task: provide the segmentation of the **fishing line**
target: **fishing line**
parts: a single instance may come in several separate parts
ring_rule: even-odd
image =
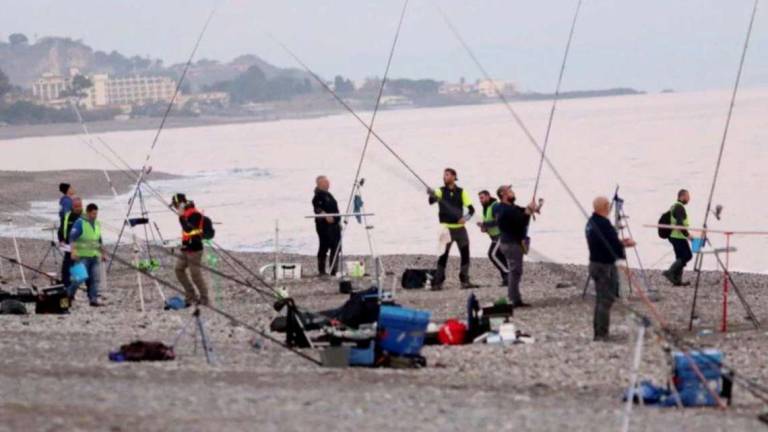
[[[347,111],[379,142],[427,189],[431,188],[398,153],[388,144],[370,127],[368,123],[364,120],[320,77],[314,72],[292,51],[288,47],[273,36],[269,35],[272,40],[300,65],[317,82]]]
[[[580,202],[573,191],[556,168],[545,154],[533,136],[520,117],[503,94],[497,87],[487,71],[482,65],[474,53],[462,37],[445,12],[436,4],[437,9],[440,13],[451,31],[474,63],[484,76],[491,84],[496,94],[513,117],[515,121],[527,137],[529,142],[533,145],[542,156],[543,159],[571,198],[587,220],[589,220],[589,215],[585,208],[581,206]],[[638,283],[638,291],[646,305],[663,328],[668,328],[666,321],[659,315],[655,308],[645,294],[644,290],[641,288],[642,284]],[[693,368],[702,383],[705,381],[698,368]],[[607,239],[597,230],[602,242],[609,246]],[[618,258],[611,248],[608,247],[615,259]],[[627,268],[628,277],[631,277],[632,272]],[[714,399],[719,400],[716,395]],[[722,408],[722,402],[720,404]]]
[[[364,161],[366,156],[376,118],[381,105],[381,102],[391,67],[392,61],[395,53],[408,5],[410,0],[405,0],[402,9],[392,44],[386,64],[384,74],[378,92],[374,108],[361,152],[346,208],[345,214],[349,214],[360,178]],[[331,261],[331,268],[334,268],[339,254],[340,248],[336,248]],[[348,217],[345,217],[341,235],[342,242],[348,225]]]
[[[737,72],[732,92],[719,150],[711,187],[709,194],[703,225],[704,230],[708,229],[708,221],[711,213],[711,209],[726,144],[736,100],[737,95],[740,85],[743,70],[753,29],[754,22],[758,8],[759,0],[755,0],[753,6],[749,23],[745,38]],[[693,300],[691,311],[690,324],[691,326],[695,317],[695,312],[701,276],[700,270],[696,276]],[[699,262],[702,258],[702,251],[699,250],[696,257],[695,263]],[[707,232],[704,231],[701,236],[706,239]]]
[[[582,0],[578,0],[571,25],[570,31],[564,53],[560,69],[555,92],[550,112],[542,149],[542,156],[539,161],[536,179],[533,194],[533,201],[537,200],[536,199],[544,164],[544,156],[547,150],[554,117],[559,99],[560,95],[561,87],[572,42],[579,14],[582,4]]]
[[[140,186],[145,175],[153,152],[156,147],[169,115],[174,105],[194,58],[211,21],[215,14],[219,4],[217,3],[209,14],[201,31],[198,36],[191,53],[185,65],[174,92],[162,118],[160,125],[155,135],[140,172],[132,195],[128,204],[128,209],[125,219],[129,218],[138,195]],[[114,253],[119,245],[125,226],[124,226],[116,244]],[[111,260],[108,266],[108,272],[111,267]]]

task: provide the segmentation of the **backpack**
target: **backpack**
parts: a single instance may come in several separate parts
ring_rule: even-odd
[[[215,236],[215,231],[212,220],[203,214],[202,218],[203,222],[202,232],[203,230],[202,237],[205,240],[212,240]]]
[[[402,275],[401,280],[401,286],[405,289],[424,289],[434,278],[436,271],[429,269],[406,269]]]
[[[670,225],[672,216],[671,215],[671,209],[661,215],[658,221],[658,225]],[[669,239],[672,233],[672,228],[660,227],[658,229],[658,236],[662,239]]]

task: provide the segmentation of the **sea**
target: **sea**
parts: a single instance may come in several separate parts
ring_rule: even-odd
[[[548,165],[544,169],[538,195],[544,199],[544,206],[530,229],[535,260],[583,264],[589,260],[583,231],[593,198],[601,194],[612,198],[617,188],[639,254],[630,253],[630,263],[636,266],[638,257],[647,268],[662,268],[672,261],[671,246],[650,227],[674,202],[678,188],[689,189],[693,198],[688,208],[692,226],[702,226],[726,119],[731,92],[726,90],[689,93],[668,93],[566,100],[560,101],[554,118],[547,155],[575,197],[570,196]],[[314,254],[317,246],[311,207],[315,177],[326,174],[331,180],[331,191],[345,210],[368,131],[349,112],[320,118],[168,129],[163,131],[148,161],[153,170],[185,176],[170,180],[149,180],[149,184],[168,200],[174,192],[184,192],[215,222],[218,244],[234,250]],[[429,186],[440,187],[444,167],[457,169],[460,186],[470,191],[478,209],[477,192],[511,183],[521,204],[531,199],[540,156],[502,104],[381,111],[374,126],[378,136]],[[425,186],[384,146],[372,137],[361,169],[365,184],[360,188],[368,223],[350,220],[343,245],[347,254],[435,254],[440,250],[437,208],[428,204]],[[741,231],[768,231],[768,175],[768,88],[750,88],[739,93],[728,135],[713,203],[724,206],[720,221],[710,217],[710,229]],[[85,145],[88,137],[75,135],[1,140],[0,170],[114,169],[111,163]],[[731,270],[768,273],[768,235],[734,235],[729,242],[737,250],[728,257]],[[143,166],[156,130],[102,133],[97,135],[134,168]],[[108,240],[114,241],[127,211],[128,194],[113,198],[105,181],[103,195],[84,197],[86,202],[99,202]],[[513,106],[539,143],[543,143],[551,101],[513,102]],[[150,217],[166,238],[179,237],[177,217],[148,191],[143,192]],[[490,241],[475,225],[479,215],[469,225],[472,255],[485,256]],[[55,220],[56,203],[30,200],[34,214]],[[13,228],[20,236],[45,237],[38,227]],[[722,234],[710,234],[713,248],[725,247],[726,238]],[[705,254],[704,268],[716,268],[714,256]],[[369,122],[372,112],[359,112],[360,117]]]

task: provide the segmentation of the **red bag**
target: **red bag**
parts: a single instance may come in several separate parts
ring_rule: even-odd
[[[446,345],[460,345],[464,343],[467,331],[466,325],[455,319],[448,319],[440,328],[438,334],[438,339],[441,344]]]

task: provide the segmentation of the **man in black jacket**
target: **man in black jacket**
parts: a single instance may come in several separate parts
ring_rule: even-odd
[[[341,217],[337,216],[315,217],[316,232],[318,236],[319,244],[317,256],[318,268],[318,272],[321,277],[327,275],[326,264],[329,255],[332,263],[330,275],[335,275],[338,271],[340,264],[341,234]],[[327,177],[321,175],[316,178],[316,186],[312,203],[314,214],[318,215],[331,214],[339,215],[339,208],[336,200],[329,191],[330,187],[330,182]]]
[[[500,248],[507,260],[508,278],[508,297],[514,307],[526,307],[531,306],[522,300],[519,287],[522,276],[525,250],[524,242],[526,238],[531,216],[539,209],[534,202],[523,208],[514,204],[516,199],[514,192],[510,185],[503,185],[496,190],[501,202],[494,208],[494,217],[501,233],[500,242]]]
[[[608,341],[610,322],[610,310],[614,301],[619,296],[619,284],[618,273],[615,262],[619,259],[625,259],[625,247],[635,247],[635,242],[630,239],[620,240],[617,232],[608,218],[610,211],[610,201],[604,197],[598,197],[593,202],[594,212],[586,226],[586,236],[590,254],[589,275],[595,281],[596,293],[596,300],[593,320],[594,336],[595,341]]]

